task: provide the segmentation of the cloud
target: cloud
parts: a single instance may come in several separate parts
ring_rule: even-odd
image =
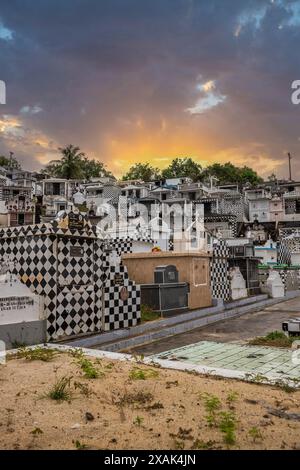
[[[58,144],[40,131],[31,126],[27,127],[20,116],[8,115],[2,115],[0,118],[0,146],[3,154],[8,154],[9,151],[14,151],[18,158],[19,156],[23,164],[23,159],[28,153],[35,156],[30,161],[26,158],[27,167],[36,170],[37,165],[46,164],[51,160],[58,156]]]
[[[8,28],[4,26],[2,22],[0,22],[0,40],[3,39],[1,40],[7,41],[11,41],[13,38],[13,31]]]
[[[27,106],[23,106],[20,110],[20,113],[23,114],[27,114],[32,115],[37,114],[43,111],[43,110],[40,106],[36,105],[32,106],[25,105]]]
[[[299,77],[300,57],[297,52],[300,39],[298,2],[290,0],[244,0],[240,2],[233,0],[190,1],[184,0],[111,0],[107,3],[96,0],[45,0],[41,3],[34,0],[11,0],[1,4],[1,22],[12,34],[12,39],[1,40],[0,77],[7,85],[7,103],[0,108],[0,154],[12,149],[26,167],[36,169],[57,154],[56,147],[70,144],[79,145],[89,156],[100,159],[119,175],[137,161],[156,161],[162,166],[176,156],[191,155],[200,162],[209,162],[219,158],[231,158],[234,163],[252,162],[251,166],[263,172],[273,166],[280,176],[285,176],[285,153],[287,149],[295,156],[299,153],[298,128],[300,108],[290,103],[290,84]],[[295,158],[293,162],[295,175],[300,178],[300,165]],[[253,141],[258,147],[253,152]]]
[[[216,84],[215,80],[210,80],[196,86],[197,90],[200,90],[200,98],[198,98],[194,106],[185,109],[191,114],[201,114],[217,106],[222,103],[226,100],[226,96],[221,94],[220,92],[216,90]]]

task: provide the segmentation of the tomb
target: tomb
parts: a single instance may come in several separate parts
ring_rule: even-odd
[[[7,349],[22,344],[36,344],[46,341],[46,318],[44,312],[44,303],[42,297],[33,293],[27,286],[20,282],[16,276],[8,271],[0,275],[0,340],[4,341]]]
[[[211,306],[212,302],[210,284],[210,255],[205,252],[158,252],[154,253],[142,253],[122,254],[122,263],[127,267],[129,277],[139,284],[153,284],[154,276],[154,272],[156,268],[162,265],[173,265],[177,269],[180,282],[187,283],[189,287],[188,298],[188,308],[193,309]]]

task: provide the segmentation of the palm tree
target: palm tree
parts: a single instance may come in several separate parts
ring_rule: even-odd
[[[85,156],[84,152],[80,152],[80,148],[71,144],[63,148],[58,148],[62,154],[62,158],[57,166],[56,171],[58,176],[62,178],[71,179],[79,179],[83,177],[82,161]]]

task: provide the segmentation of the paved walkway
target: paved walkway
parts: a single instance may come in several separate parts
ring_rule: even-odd
[[[261,311],[247,314],[236,318],[223,321],[185,333],[165,338],[159,341],[137,347],[130,350],[137,354],[151,355],[176,348],[196,343],[200,341],[215,341],[223,343],[236,342],[240,343],[245,342],[251,338],[258,336],[262,336],[272,331],[277,330],[281,331],[282,327],[282,321],[291,318],[300,316],[300,297],[276,304]]]
[[[248,346],[226,343],[227,344],[207,341],[201,341],[201,342],[158,354],[150,356],[150,359],[157,359],[186,362],[191,364],[207,366],[215,368],[238,371],[248,373],[254,376],[264,376],[269,378],[288,379],[300,379],[300,362],[298,365],[292,362],[292,351],[281,348],[276,348],[252,346]]]

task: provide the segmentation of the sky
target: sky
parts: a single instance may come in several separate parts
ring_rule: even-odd
[[[278,177],[288,177],[287,152],[292,152],[293,179],[300,179],[300,105],[291,104],[292,82],[300,78],[300,0],[43,0],[0,0],[0,79],[6,83],[6,104],[0,104],[0,154],[7,155],[11,150],[27,170],[39,170],[51,160],[59,158],[58,148],[71,144],[79,146],[89,157],[103,161],[116,176],[121,176],[134,163],[147,161],[159,168],[166,167],[174,157],[191,157],[204,166],[217,162],[251,166],[264,178],[273,173]]]

